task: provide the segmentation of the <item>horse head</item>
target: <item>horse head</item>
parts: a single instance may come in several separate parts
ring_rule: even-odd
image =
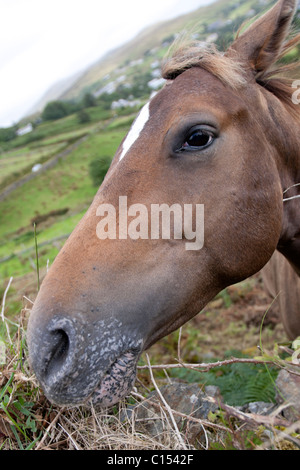
[[[299,212],[297,201],[291,201],[284,206],[282,191],[300,181],[299,137],[299,110],[292,100],[292,88],[274,74],[274,65],[288,47],[285,42],[295,10],[296,0],[281,0],[235,40],[224,55],[214,49],[193,44],[179,49],[163,66],[166,85],[145,105],[116,153],[111,166],[88,211],[73,232],[56,258],[41,286],[28,324],[28,341],[31,364],[48,397],[57,404],[75,404],[90,401],[106,406],[114,404],[130,391],[135,379],[136,365],[141,353],[160,338],[173,331],[195,315],[222,289],[259,271],[268,261],[278,247],[299,270]]]

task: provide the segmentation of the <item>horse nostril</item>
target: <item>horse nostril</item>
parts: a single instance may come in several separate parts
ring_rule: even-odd
[[[70,343],[68,334],[62,329],[58,329],[53,331],[51,335],[51,349],[49,354],[46,360],[45,375],[49,377],[53,375],[63,368],[64,365],[68,356],[69,349]]]

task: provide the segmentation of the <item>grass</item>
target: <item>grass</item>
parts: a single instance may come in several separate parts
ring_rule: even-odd
[[[60,119],[53,121],[44,122],[40,124],[30,133],[23,136],[19,136],[11,141],[1,144],[0,154],[1,153],[25,147],[31,147],[39,146],[41,141],[45,145],[63,140],[70,137],[75,137],[84,133],[89,133],[92,128],[100,121],[104,121],[111,118],[112,114],[110,110],[105,111],[100,107],[96,107],[87,109],[91,119],[89,123],[80,125],[78,119],[78,117],[76,113]]]
[[[72,210],[76,210],[77,207],[90,203],[95,193],[95,189],[92,185],[88,173],[88,166],[90,161],[103,155],[109,155],[113,156],[126,131],[122,128],[107,131],[102,133],[91,135],[88,140],[84,142],[65,159],[58,161],[56,166],[38,177],[26,183],[21,187],[16,189],[7,200],[1,203],[2,208],[0,216],[0,244],[4,237],[5,240],[10,233],[16,232],[21,227],[30,227],[30,222],[34,215],[46,213],[52,210],[68,207]],[[22,199],[22,205],[19,204]]]
[[[96,158],[109,155],[113,156],[120,142],[126,133],[134,117],[130,116],[116,117],[108,122],[96,120],[103,115],[101,110],[93,108],[91,114],[94,121],[87,126],[80,126],[74,116],[69,117],[55,122],[42,125],[42,130],[36,129],[44,138],[19,147],[20,139],[16,139],[15,147],[1,154],[0,161],[5,163],[6,173],[14,178],[13,170],[16,174],[19,168],[15,167],[16,160],[24,162],[25,169],[37,160],[51,158],[54,152],[59,152],[72,142],[75,142],[85,134],[87,139],[71,151],[65,158],[58,161],[56,165],[45,173],[39,175],[19,188],[15,189],[6,199],[0,202],[0,278],[4,283],[11,275],[22,284],[22,277],[35,271],[35,254],[33,221],[39,216],[46,217],[46,222],[38,223],[36,228],[38,240],[40,245],[39,258],[41,269],[44,270],[48,263],[52,263],[64,241],[75,227],[89,206],[96,192],[89,175],[89,163]],[[15,314],[23,303],[11,289],[9,294],[10,300],[8,309],[11,314]],[[65,215],[47,216],[53,212],[58,213],[63,210],[67,211]]]
[[[273,380],[277,377],[278,371],[276,368],[266,369],[264,365],[237,363],[215,368],[207,372],[194,371],[187,369],[179,369],[172,372],[171,377],[179,379],[189,383],[197,382],[206,386],[211,385],[219,387],[222,397],[227,404],[235,406],[242,406],[248,403],[260,401],[268,403],[275,403],[275,392],[274,383],[270,378],[270,373]],[[227,351],[224,357],[248,357],[242,355],[239,351]],[[217,362],[217,357],[212,360]]]
[[[66,147],[66,143],[64,139],[62,142],[55,142],[46,146],[41,145],[40,147],[34,148],[24,148],[4,153],[0,156],[0,166],[1,170],[0,187],[5,187],[4,182],[8,183],[8,177],[16,175],[22,175],[22,172],[27,169],[31,170],[32,166],[36,163],[40,163],[45,161],[52,156],[59,152]]]

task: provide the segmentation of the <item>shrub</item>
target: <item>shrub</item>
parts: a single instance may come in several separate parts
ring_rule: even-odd
[[[66,116],[68,112],[66,105],[61,101],[52,101],[47,104],[42,114],[42,119],[46,121],[49,120],[54,120],[59,119]]]
[[[89,174],[92,180],[94,186],[99,186],[102,182],[110,166],[111,162],[111,158],[108,156],[103,156],[91,161],[91,162],[89,166]]]
[[[16,132],[15,127],[10,127],[6,128],[0,128],[0,142],[7,142],[15,138],[16,136]]]
[[[89,114],[84,110],[82,110],[77,113],[79,123],[82,124],[90,122],[91,119]]]
[[[92,107],[96,106],[96,100],[94,96],[90,93],[86,93],[83,98],[82,103],[82,104],[84,108]]]

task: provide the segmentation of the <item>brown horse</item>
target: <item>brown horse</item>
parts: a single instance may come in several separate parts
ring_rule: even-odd
[[[125,140],[121,143],[110,168],[89,209],[55,260],[41,287],[29,321],[28,340],[31,364],[48,397],[58,404],[75,404],[90,401],[106,406],[112,405],[129,392],[134,382],[136,365],[141,352],[197,314],[217,293],[229,285],[245,279],[263,268],[278,248],[299,275],[300,271],[300,202],[298,198],[300,177],[300,157],[299,108],[292,98],[295,89],[274,70],[274,64],[281,56],[300,41],[299,37],[285,42],[295,10],[296,0],[281,0],[234,41],[225,54],[195,44],[180,49],[166,62],[163,71],[167,84],[142,110]],[[170,223],[158,233],[152,225],[155,210],[163,205],[161,216],[169,207]],[[300,317],[298,309],[285,318],[287,328],[293,336],[300,334]],[[184,220],[178,216],[178,210],[184,208]]]
[[[286,332],[290,338],[294,338],[299,335],[300,300],[300,278],[290,264],[280,252],[276,250],[270,261],[262,271],[262,275],[265,287],[271,298],[276,299],[276,302],[279,306],[280,316]]]

